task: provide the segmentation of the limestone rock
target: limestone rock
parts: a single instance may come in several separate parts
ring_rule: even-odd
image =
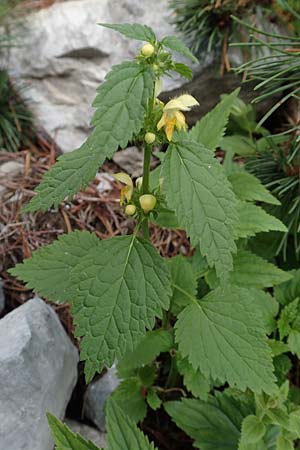
[[[106,373],[100,378],[89,385],[85,394],[84,407],[84,412],[85,416],[89,419],[98,427],[100,431],[105,432],[105,422],[104,407],[106,400],[112,392],[116,389],[120,382],[120,381],[116,374],[116,367],[114,366],[110,369],[108,369]]]
[[[64,421],[69,428],[75,433],[77,433],[84,437],[85,439],[89,440],[94,443],[94,444],[100,448],[106,448],[106,434],[98,431],[98,430],[94,428],[84,424],[70,419],[67,419]]]
[[[64,416],[66,407],[77,379],[78,352],[66,334],[57,316],[51,307],[47,305],[40,299],[34,298],[18,308],[0,320],[0,450],[53,450],[53,443],[45,414],[48,411],[61,418]]]
[[[153,6],[153,0],[80,0],[59,3],[31,14],[25,19],[21,46],[11,49],[8,62],[11,74],[18,83],[23,82],[27,86],[24,93],[29,100],[29,104],[39,125],[52,137],[63,152],[71,151],[81,145],[89,133],[90,121],[93,110],[91,106],[97,88],[113,65],[134,57],[142,43],[129,40],[116,32],[96,25],[101,22],[108,23],[136,22],[151,25],[159,37],[174,33],[169,18],[168,0],[162,0]],[[169,88],[177,86],[183,81],[178,77],[170,80]]]

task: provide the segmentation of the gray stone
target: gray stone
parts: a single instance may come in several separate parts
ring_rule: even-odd
[[[11,74],[18,83],[24,82],[26,86],[24,94],[29,100],[29,104],[40,126],[53,138],[63,152],[72,151],[83,143],[89,133],[92,111],[91,104],[95,96],[96,89],[113,65],[134,57],[142,43],[130,40],[113,31],[96,25],[100,22],[111,23],[132,22],[145,23],[153,27],[158,36],[175,33],[169,21],[170,12],[168,8],[169,0],[162,0],[154,5],[152,0],[81,0],[59,3],[28,16],[24,21],[24,33],[21,46],[10,50],[8,62]],[[165,88],[169,89],[182,84],[182,79],[176,77],[169,80]]]
[[[100,448],[106,448],[106,434],[101,432],[94,428],[76,421],[69,419],[64,419],[66,424],[74,433],[78,433],[86,439],[91,441],[92,442]]]
[[[64,415],[66,407],[77,379],[78,352],[66,334],[57,316],[51,307],[38,298],[34,298],[4,317],[0,322],[0,450],[53,450],[53,443],[45,414],[49,411],[62,419]]]
[[[116,389],[120,382],[120,381],[116,374],[116,367],[114,366],[110,369],[108,369],[106,373],[100,378],[89,385],[85,394],[84,405],[84,412],[85,416],[89,419],[98,427],[100,431],[105,432],[105,421],[104,408],[106,400],[112,392]]]

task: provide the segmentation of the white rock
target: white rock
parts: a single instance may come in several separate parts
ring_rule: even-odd
[[[53,443],[45,415],[49,411],[62,419],[64,415],[66,407],[77,379],[78,352],[66,334],[55,312],[40,299],[35,298],[22,305],[0,320],[0,450],[53,450]]]
[[[100,431],[105,432],[105,418],[104,409],[105,403],[107,399],[110,395],[117,387],[119,385],[120,381],[116,374],[116,368],[115,364],[112,368],[108,369],[106,373],[100,378],[89,385],[85,394],[84,403],[84,412],[85,416],[89,419],[98,427]]]
[[[78,422],[70,419],[67,419],[64,421],[69,428],[75,433],[77,433],[84,437],[85,439],[89,440],[99,447],[100,448],[105,448],[106,446],[106,434],[101,432],[94,428]]]
[[[63,152],[71,151],[81,145],[88,135],[91,116],[93,111],[90,106],[95,96],[96,89],[113,65],[134,57],[142,43],[129,40],[116,32],[96,25],[100,22],[110,23],[135,22],[151,25],[159,37],[174,33],[170,20],[169,0],[162,0],[153,4],[153,0],[80,0],[54,4],[53,6],[31,14],[24,22],[25,31],[21,46],[11,49],[9,59],[10,74],[17,80],[26,82],[27,88],[24,93],[30,99],[29,104],[39,124],[56,142]],[[166,91],[179,85],[184,81],[178,77],[169,80]]]

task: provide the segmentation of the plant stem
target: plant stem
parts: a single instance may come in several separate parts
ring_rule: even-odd
[[[151,154],[152,146],[148,144],[146,144],[144,148],[144,154],[143,175],[142,190],[142,194],[147,194],[149,191],[149,182],[150,168]],[[141,226],[143,237],[148,240],[150,239],[148,220],[149,219],[145,218],[142,223]]]
[[[171,357],[171,363],[169,372],[165,387],[168,388],[172,388],[177,385],[178,375],[179,375],[177,369],[175,357]]]
[[[141,228],[142,234],[144,239],[149,240],[150,240],[149,228],[148,223],[148,219],[144,219],[142,223],[141,224]]]
[[[142,193],[146,195],[149,191],[149,182],[150,168],[151,152],[152,148],[150,144],[146,144],[144,148],[144,155],[143,174]]]

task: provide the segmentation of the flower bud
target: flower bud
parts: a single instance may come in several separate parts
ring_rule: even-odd
[[[151,144],[155,141],[156,137],[156,135],[155,134],[151,132],[147,132],[144,137],[144,139],[147,144]]]
[[[135,183],[137,188],[140,190],[141,190],[143,182],[143,177],[139,177],[137,178]]]
[[[129,216],[133,216],[136,212],[136,206],[132,204],[130,204],[126,206],[125,210],[125,214]]]
[[[154,52],[154,50],[155,50],[153,45],[149,43],[145,44],[141,49],[141,52],[143,56],[148,57],[152,56]]]
[[[146,214],[152,210],[153,210],[156,204],[156,197],[150,194],[143,194],[139,199],[140,204],[143,210]]]

